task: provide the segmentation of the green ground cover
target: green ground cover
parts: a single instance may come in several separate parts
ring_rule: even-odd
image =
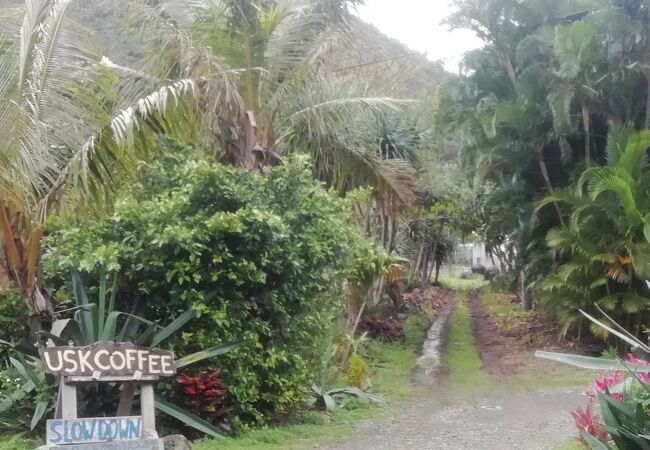
[[[383,407],[357,402],[351,402],[329,414],[317,412],[308,412],[300,415],[290,422],[279,426],[249,431],[234,439],[226,440],[204,440],[195,446],[196,450],[287,450],[304,448],[349,437],[356,432],[356,424],[363,420],[379,419],[398,409],[412,397],[413,391],[411,379],[418,353],[414,347],[398,343],[371,342],[368,356],[372,374],[373,391],[383,396],[388,404]]]
[[[458,296],[456,306],[450,319],[450,327],[448,339],[447,351],[443,359],[443,366],[447,374],[449,382],[456,388],[463,391],[481,390],[490,387],[492,383],[489,377],[482,369],[482,363],[475,342],[471,326],[471,319],[466,296]]]

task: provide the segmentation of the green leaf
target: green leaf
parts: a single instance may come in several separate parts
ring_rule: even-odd
[[[232,343],[215,346],[186,356],[175,361],[176,367],[181,368],[194,363],[210,358],[231,352],[243,345],[243,342],[235,342],[237,343]]]
[[[49,403],[46,401],[41,401],[36,405],[35,410],[33,416],[31,420],[30,429],[33,431],[43,417],[47,409]]]
[[[539,358],[571,365],[577,367],[590,370],[607,371],[625,371],[629,368],[640,373],[650,373],[650,366],[644,366],[628,363],[624,364],[619,360],[592,357],[540,351],[536,351],[535,356]]]
[[[89,302],[81,276],[78,271],[74,270],[72,272],[72,281],[73,293],[78,306],[88,307],[82,309],[75,314],[77,316],[80,323],[83,336],[85,343],[90,344],[96,342],[98,337],[95,333],[95,322],[94,318],[97,305],[93,304]]]
[[[179,420],[185,424],[195,429],[212,437],[224,439],[227,437],[222,431],[203,419],[182,408],[179,407],[157,396],[155,398],[155,407],[164,413]]]
[[[41,330],[41,331],[38,332],[38,335],[42,336],[49,339],[57,346],[66,346],[68,345],[68,341],[52,333]]]
[[[107,315],[105,323],[102,330],[101,340],[116,340],[116,334],[117,322],[120,316],[126,313],[116,311],[112,311]]]
[[[333,397],[326,393],[322,397],[325,407],[326,411],[330,412],[336,409],[337,404]]]
[[[38,378],[29,365],[26,361],[23,354],[17,353],[15,358],[9,357],[10,361],[19,373],[24,379],[32,382],[36,385],[40,384],[39,383]]]
[[[597,439],[595,437],[584,430],[580,430],[580,435],[587,443],[592,450],[611,450],[611,447]]]
[[[168,338],[176,333],[185,325],[191,320],[196,317],[196,312],[192,310],[187,310],[160,331],[156,333],[151,344],[152,347],[155,347]]]
[[[634,348],[638,347],[649,353],[650,353],[650,348],[635,337],[631,335],[621,327],[614,321],[603,311],[599,309],[601,313],[617,327],[621,330],[620,332],[607,325],[581,310],[580,311],[583,315],[597,325],[611,333],[617,336],[621,339],[628,343]]]
[[[100,269],[99,282],[99,295],[98,299],[99,307],[97,317],[97,324],[96,324],[98,336],[103,336],[106,334],[104,328],[104,324],[106,312],[106,280],[107,276],[106,272],[106,268],[104,264],[102,264]]]

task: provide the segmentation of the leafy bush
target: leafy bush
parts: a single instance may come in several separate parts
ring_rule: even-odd
[[[349,358],[348,364],[347,375],[347,380],[351,386],[359,388],[363,388],[367,385],[367,381],[369,372],[369,368],[367,363],[361,356],[355,353]]]
[[[26,307],[24,299],[16,292],[10,290],[0,293],[0,339],[12,343],[16,343],[23,339],[28,337],[28,331],[26,325],[28,318],[28,310]],[[9,355],[7,351],[9,347],[0,347],[0,359],[5,367]]]
[[[643,319],[648,306],[646,281],[650,276],[650,167],[647,152],[650,142],[650,131],[633,133],[630,128],[611,127],[608,137],[607,165],[591,168],[582,173],[576,185],[564,190],[557,190],[543,201],[542,206],[557,202],[568,206],[571,212],[570,221],[548,232],[546,240],[553,253],[563,264],[541,284],[545,306],[557,316],[567,330],[572,327],[578,327],[582,320],[581,309],[592,314],[600,307],[616,319],[633,323]],[[592,325],[591,332],[604,338],[607,334],[603,328]]]
[[[182,374],[176,377],[176,396],[188,410],[212,424],[227,429],[229,428],[224,421],[231,409],[230,405],[226,405],[225,398],[226,391],[220,378],[220,369],[201,372],[195,375],[187,374]]]
[[[403,331],[402,324],[400,321],[391,318],[385,319],[370,316],[362,319],[359,324],[359,330],[367,333],[372,338],[388,340],[400,340],[403,336]]]
[[[42,367],[42,363],[38,357],[19,354],[11,361],[12,365],[0,373],[0,391],[1,395],[0,410],[0,432],[32,431],[37,430],[40,434],[45,431],[43,418],[51,415],[55,406],[57,388],[52,377],[46,375]]]
[[[515,292],[517,289],[517,275],[511,272],[507,272],[497,276],[491,280],[491,286],[493,291],[506,293],[507,292]]]
[[[406,344],[412,347],[416,347],[422,344],[423,338],[428,329],[431,324],[431,320],[425,316],[420,314],[414,314],[407,316],[403,323],[403,332]]]
[[[223,342],[244,341],[242,347],[219,360],[223,379],[233,399],[238,423],[262,422],[275,415],[288,412],[303,402],[306,388],[312,382],[333,311],[339,311],[342,304],[340,289],[351,244],[357,240],[346,203],[327,192],[313,178],[306,160],[296,160],[271,170],[264,177],[244,170],[216,165],[175,144],[165,143],[162,159],[149,164],[139,183],[133,185],[119,195],[113,213],[105,219],[88,223],[61,222],[52,224],[52,231],[46,241],[45,269],[53,286],[60,286],[66,282],[65,274],[71,266],[83,272],[87,286],[97,286],[98,263],[120,274],[116,298],[122,308],[130,308],[150,320],[168,322],[190,307],[198,314],[190,329],[174,342],[174,350],[184,354]]]
[[[56,345],[69,345],[84,346],[103,341],[131,342],[144,347],[158,346],[172,337],[197,315],[193,310],[187,310],[165,327],[138,316],[115,310],[115,283],[108,289],[106,272],[103,266],[100,270],[100,289],[96,299],[91,299],[82,282],[78,272],[72,271],[72,286],[75,305],[56,313],[49,331],[41,330],[30,340],[24,340],[15,345],[3,343],[9,350],[11,367],[4,372],[0,382],[0,430],[5,429],[13,431],[42,431],[46,419],[51,418],[58,399],[56,393],[60,380],[45,372],[39,350],[50,341]],[[79,412],[85,417],[98,417],[113,413],[124,406],[129,415],[135,392],[118,383],[88,383],[79,387],[77,404]],[[222,431],[191,413],[158,397],[156,407],[188,426],[215,437],[221,436]],[[238,347],[237,343],[213,346],[175,360],[175,365],[179,369],[228,352]],[[204,384],[210,385],[212,381],[206,380]]]

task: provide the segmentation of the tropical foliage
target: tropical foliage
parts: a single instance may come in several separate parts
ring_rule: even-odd
[[[603,328],[631,346],[634,354],[630,353],[623,359],[598,358],[543,352],[537,352],[537,356],[546,359],[576,366],[581,368],[602,371],[601,377],[594,381],[588,392],[590,399],[587,407],[576,410],[572,414],[581,439],[589,448],[598,450],[617,449],[638,449],[648,446],[648,430],[650,426],[647,418],[650,395],[650,347],[628,332],[601,310],[604,319],[609,325],[583,312],[584,316],[596,326]],[[596,404],[600,409],[600,416],[593,411]]]
[[[649,244],[644,232],[644,176],[647,144],[645,134],[633,134],[649,127],[648,12],[644,1],[574,0],[569,2],[528,0],[524,2],[457,0],[457,11],[447,19],[451,27],[472,29],[484,42],[484,47],[464,55],[462,75],[448,79],[439,90],[436,130],[449,144],[448,154],[458,154],[477,195],[470,210],[470,227],[478,233],[502,268],[524,276],[526,296],[533,291],[538,302],[546,304],[568,330],[581,330],[580,307],[592,312],[596,304],[631,326],[645,320],[644,249]]]
[[[305,160],[289,161],[261,176],[245,170],[215,165],[192,149],[168,142],[164,146],[162,159],[151,162],[139,181],[121,192],[112,214],[97,222],[57,222],[48,237],[45,269],[53,286],[62,286],[67,281],[59,276],[69,266],[82,272],[88,286],[98,287],[102,268],[121,273],[116,288],[117,306],[160,322],[178,318],[188,309],[198,316],[174,345],[176,353],[191,353],[205,347],[243,340],[241,348],[219,359],[222,379],[235,406],[234,415],[246,422],[263,422],[283,412],[289,412],[303,401],[305,388],[312,381],[314,361],[319,359],[327,326],[343,305],[340,290],[349,256],[356,254],[357,237],[346,204],[323,189],[313,178]]]

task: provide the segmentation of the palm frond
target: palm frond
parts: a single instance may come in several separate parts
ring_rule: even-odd
[[[181,120],[168,120],[172,112],[183,111],[183,106],[188,98],[198,96],[198,88],[193,80],[180,80],[170,85],[161,87],[156,91],[140,99],[130,107],[121,111],[96,132],[87,138],[86,142],[76,151],[60,169],[59,174],[39,201],[40,217],[46,217],[48,210],[61,191],[67,191],[69,199],[72,194],[76,203],[85,204],[89,196],[105,197],[113,179],[116,165],[124,167],[132,156],[128,153],[145,153],[148,147],[147,134],[172,131],[175,125],[183,126],[188,122]]]

